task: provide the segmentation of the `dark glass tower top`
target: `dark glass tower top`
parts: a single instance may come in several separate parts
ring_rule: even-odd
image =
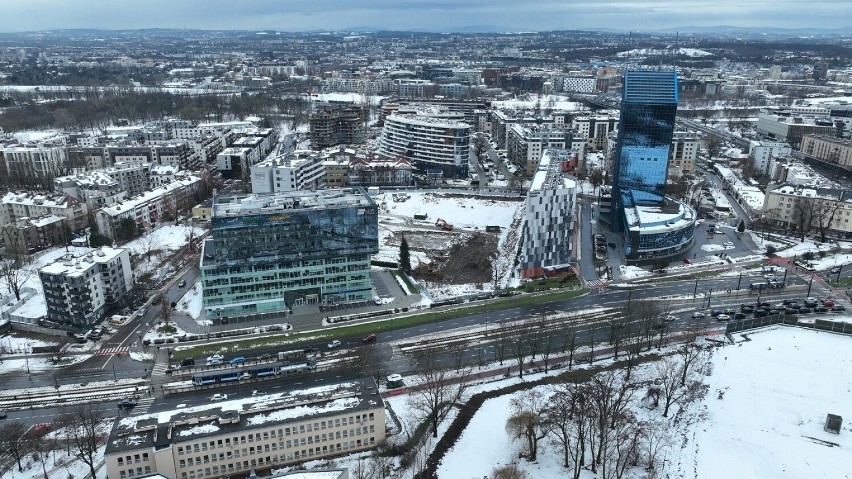
[[[675,71],[626,71],[624,77],[619,130],[615,154],[613,160],[613,184],[612,199],[613,203],[611,223],[613,231],[621,231],[623,227],[625,206],[661,204],[664,199],[669,154],[674,130],[678,98],[677,75]]]

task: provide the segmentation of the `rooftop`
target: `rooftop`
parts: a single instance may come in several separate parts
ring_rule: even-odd
[[[173,181],[167,184],[145,192],[135,197],[126,200],[111,206],[105,207],[100,210],[111,216],[117,216],[126,211],[132,210],[145,203],[159,198],[171,192],[200,181],[200,178],[190,175],[177,177]]]
[[[113,248],[104,246],[85,254],[78,254],[68,253],[59,258],[54,262],[45,266],[39,270],[42,273],[52,275],[62,275],[71,277],[83,275],[89,269],[97,264],[105,264],[117,257],[126,250],[123,248]]]
[[[281,424],[298,421],[307,417],[318,418],[342,412],[383,407],[382,398],[378,395],[375,383],[371,378],[362,378],[351,381],[252,397],[224,401],[207,405],[121,418],[116,421],[107,444],[107,453],[128,449],[146,448],[155,445],[191,441],[201,437],[262,427],[270,423]]]
[[[236,217],[245,215],[271,213],[287,211],[359,206],[374,206],[372,199],[360,188],[343,188],[314,191],[296,191],[278,192],[267,194],[245,194],[239,195],[217,196],[214,201],[213,212],[213,217]]]

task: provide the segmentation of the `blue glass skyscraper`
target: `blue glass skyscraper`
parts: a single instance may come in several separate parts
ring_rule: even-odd
[[[611,227],[614,232],[624,231],[624,209],[637,205],[658,205],[663,203],[669,156],[675,123],[678,99],[677,72],[672,71],[626,71],[624,76],[620,123],[612,171],[613,175],[612,192]]]

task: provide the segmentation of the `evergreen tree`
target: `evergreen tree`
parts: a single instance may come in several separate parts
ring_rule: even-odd
[[[746,228],[746,226],[743,220],[741,220],[738,226],[737,230],[740,234],[741,233],[745,232]]]
[[[411,267],[409,246],[405,237],[403,236],[401,241],[399,255],[399,269],[403,272],[410,275],[411,273]]]

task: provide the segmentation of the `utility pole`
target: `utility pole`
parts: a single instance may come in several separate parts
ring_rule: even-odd
[[[806,295],[807,296],[809,297],[811,293],[811,289],[813,281],[813,276],[811,276],[811,278],[809,282],[808,291]]]
[[[708,290],[707,301],[707,308],[709,308],[712,295],[712,288]]]
[[[698,280],[697,278],[695,281],[695,285],[693,295],[694,299],[695,298],[697,294]]]
[[[842,264],[838,269],[836,277],[836,283],[839,284],[841,272],[842,270]]]
[[[739,290],[740,288],[742,277],[742,273],[739,274],[738,284],[736,289]]]

